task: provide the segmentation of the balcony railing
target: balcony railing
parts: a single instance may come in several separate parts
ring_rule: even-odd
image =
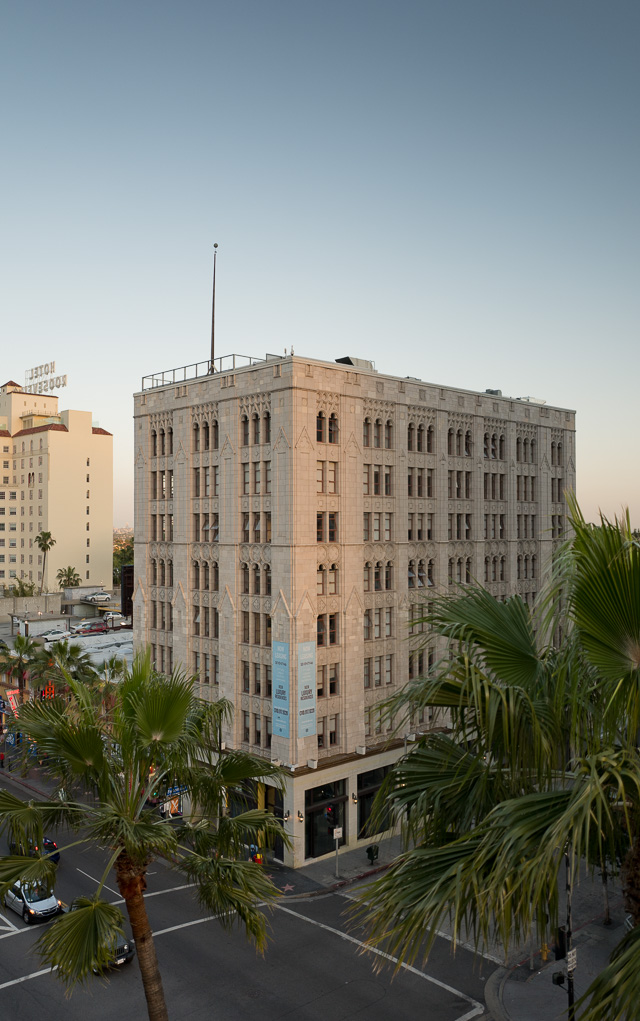
[[[234,354],[223,356],[212,361],[206,361],[195,363],[164,371],[151,374],[142,378],[141,391],[174,385],[209,376],[229,372],[274,360],[281,360],[283,356],[266,353],[264,358]]]

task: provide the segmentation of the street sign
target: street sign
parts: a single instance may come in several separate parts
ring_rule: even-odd
[[[577,951],[574,947],[568,951],[567,956],[567,970],[570,972],[576,969],[577,961]]]
[[[341,827],[335,827],[333,831],[333,838],[336,840],[342,839],[343,835],[343,828]]]
[[[167,788],[166,792],[166,796],[169,798],[185,793],[187,790],[187,785],[181,785],[179,786],[172,786]]]

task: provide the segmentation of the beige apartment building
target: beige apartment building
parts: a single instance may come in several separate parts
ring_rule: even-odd
[[[0,387],[0,443],[2,450],[2,472],[0,476],[0,586],[10,587],[17,579],[34,582],[39,589],[42,581],[43,557],[33,540],[42,531],[49,531],[56,542],[46,557],[45,590],[57,591],[56,571],[69,566],[75,567],[83,586],[112,586],[113,469],[112,435],[103,429],[93,427],[91,412],[68,410],[59,412],[57,396],[27,392],[12,380]]]
[[[498,391],[472,392],[379,373],[370,362],[344,358],[334,362],[287,355],[256,360],[232,356],[217,363],[213,373],[206,362],[147,377],[135,399],[135,643],[148,644],[161,671],[180,665],[198,677],[204,698],[228,697],[236,711],[223,737],[227,748],[241,748],[282,763],[291,775],[284,799],[270,788],[256,792],[256,801],[282,816],[294,850],[275,849],[293,866],[334,851],[337,832],[340,847],[371,844],[370,806],[385,774],[414,735],[442,723],[427,710],[398,733],[380,711],[381,702],[427,668],[437,653],[414,620],[431,597],[478,579],[500,599],[517,592],[530,603],[565,525],[565,492],[575,486],[575,413],[537,401],[503,397]]]

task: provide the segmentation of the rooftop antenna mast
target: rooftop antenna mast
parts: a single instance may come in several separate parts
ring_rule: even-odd
[[[214,366],[215,342],[215,305],[216,283],[216,264],[218,243],[214,243],[213,279],[212,298],[211,338],[210,372],[212,373],[215,371]]]

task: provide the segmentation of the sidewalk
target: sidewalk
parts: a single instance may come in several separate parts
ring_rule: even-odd
[[[543,963],[538,947],[533,943],[511,950],[505,966],[496,968],[488,978],[485,988],[486,1012],[479,1021],[566,1021],[568,1004],[565,960],[556,961],[552,949],[547,961]],[[573,893],[573,946],[577,952],[577,966],[574,973],[575,1002],[607,963],[611,952],[624,935],[625,914],[620,886],[612,881],[609,886],[611,925],[605,926],[602,885],[599,879],[582,876]],[[266,862],[265,869],[284,896],[290,899],[317,897],[369,877],[373,879],[388,866],[401,850],[401,838],[396,835],[376,840],[380,855],[373,866],[369,863],[365,845],[340,853],[337,878],[335,855],[308,864],[295,870],[274,862]],[[0,772],[0,778],[15,784],[30,798],[48,797],[49,791],[44,769],[34,764],[26,777],[5,769]],[[565,974],[564,986],[554,985],[551,978],[556,971]],[[498,959],[503,955],[499,946],[489,948]]]

